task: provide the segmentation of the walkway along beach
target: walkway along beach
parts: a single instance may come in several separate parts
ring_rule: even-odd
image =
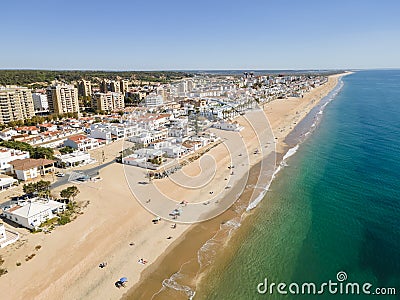
[[[155,299],[167,299],[169,293],[173,293],[173,297],[185,299],[195,290],[195,284],[208,262],[201,257],[202,251],[212,247],[208,241],[217,233],[217,238],[225,244],[227,235],[239,224],[251,198],[253,201],[266,186],[260,187],[258,193],[253,193],[253,186],[256,182],[261,155],[252,154],[258,142],[251,135],[251,131],[244,130],[242,134],[250,153],[250,163],[251,169],[245,191],[231,208],[221,215],[208,221],[193,225],[178,224],[175,229],[171,228],[172,223],[164,221],[152,224],[154,217],[135,200],[125,179],[123,165],[113,163],[100,170],[102,181],[79,184],[80,192],[77,201],[90,201],[83,214],[70,224],[60,227],[49,235],[38,234],[20,237],[28,242],[7,248],[3,255],[10,273],[0,279],[0,289],[13,292],[7,296],[10,299],[118,299],[124,296],[130,299],[149,299],[162,288],[161,282],[166,279],[165,285],[174,285],[176,281],[170,278],[183,264],[182,273],[188,274],[180,284],[187,293],[178,293],[173,289],[161,292]],[[328,83],[314,89],[302,98],[295,98],[276,100],[266,104],[264,108],[277,141],[277,166],[288,148],[283,140],[317,103],[335,87],[341,75],[330,76]],[[223,178],[227,163],[224,159],[224,147],[222,143],[208,153],[221,158],[218,163],[224,166],[217,175]],[[104,148],[106,159],[114,158],[122,148],[122,140]],[[40,244],[41,248],[33,259],[17,267],[15,263],[23,260]],[[132,289],[115,288],[113,283],[123,276],[129,279],[126,286]],[[170,198],[175,196],[174,186],[160,180],[160,189],[169,190]],[[200,168],[197,161],[183,170],[188,174],[196,174]],[[107,262],[107,268],[98,268],[100,262]],[[137,262],[142,258],[149,262],[144,265]],[[239,117],[237,122],[245,124],[245,118]],[[265,161],[274,159],[274,155],[264,157]],[[202,264],[201,269],[198,262],[199,252]],[[219,188],[217,179],[214,191]],[[188,201],[193,197],[187,192]],[[93,152],[94,157],[100,153]]]

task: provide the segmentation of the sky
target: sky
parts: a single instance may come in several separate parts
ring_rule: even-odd
[[[176,0],[150,1],[123,0],[113,1],[72,0],[64,1],[3,0],[0,6],[2,12],[0,20],[0,69],[64,69],[109,70],[206,70],[229,69],[340,69],[379,68],[400,68],[400,1],[346,0],[325,1],[303,0],[264,0],[258,1],[192,0],[180,1]]]

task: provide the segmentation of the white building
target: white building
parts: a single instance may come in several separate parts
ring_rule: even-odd
[[[48,112],[49,110],[49,106],[46,94],[38,93],[32,93],[32,96],[34,108],[35,112]]]
[[[3,248],[15,242],[19,239],[19,233],[12,231],[6,228],[3,223],[0,223],[0,248]]]
[[[18,159],[10,162],[11,168],[11,173],[16,175],[17,179],[21,180],[26,181],[36,178],[40,175],[43,175],[54,172],[54,161],[42,158],[40,159],[24,158],[26,159]]]
[[[85,165],[90,164],[96,162],[96,160],[92,158],[91,158],[90,154],[86,152],[76,151],[71,153],[62,155],[57,155],[56,157],[58,166],[63,167],[73,167],[81,165]]]
[[[8,188],[12,186],[18,182],[19,181],[11,177],[6,176],[8,177],[1,177],[0,180],[0,189],[1,191]]]
[[[26,228],[30,229],[34,229],[44,222],[57,216],[57,214],[65,210],[67,204],[45,199],[38,198],[36,199],[32,199],[25,201],[17,201],[17,203],[12,203],[9,205],[2,207],[3,211],[2,216],[7,219],[12,221]]]
[[[49,123],[45,123],[38,125],[38,126],[41,132],[46,132],[46,131],[50,132],[54,132],[58,130],[57,125]]]
[[[161,95],[153,94],[149,94],[145,99],[145,103],[146,107],[150,107],[149,108],[153,107],[157,107],[163,105],[164,101],[163,97]]]
[[[189,152],[186,147],[184,147],[180,145],[172,145],[164,147],[161,148],[164,153],[165,151],[166,156],[170,158],[180,158],[184,156],[189,153]]]
[[[96,139],[84,136],[85,135],[77,135],[70,137],[64,141],[64,146],[67,146],[81,151],[85,151],[95,149],[99,147],[99,141]]]
[[[22,151],[14,149],[0,149],[0,170],[7,172],[11,171],[11,167],[10,162],[19,159],[24,159],[29,158],[29,152],[26,151]]]
[[[91,125],[90,129],[91,135],[89,136],[93,138],[108,139],[112,140],[126,138],[139,134],[141,130],[137,124],[117,123],[108,123],[104,124],[100,123],[96,123]]]
[[[162,159],[164,152],[160,150],[154,149],[138,149],[132,154],[123,158],[122,159],[122,163],[124,164],[141,167],[143,168],[155,170],[159,168],[160,166],[161,165],[153,164],[148,160],[159,159],[157,158]]]
[[[220,122],[213,124],[213,127],[219,129],[229,131],[234,131],[238,132],[244,129],[244,127],[239,125],[238,123]]]
[[[18,132],[17,131],[13,129],[8,128],[3,130],[0,133],[0,137],[1,139],[6,141],[10,140],[13,136],[18,135]]]
[[[129,141],[135,143],[141,144],[145,147],[149,144],[157,140],[162,140],[168,137],[168,129],[164,128],[166,129],[160,130],[142,131],[139,135],[133,136],[129,138]]]
[[[99,139],[104,140],[106,144],[110,143],[112,140],[112,134],[108,129],[104,128],[95,128],[90,130],[90,138]]]

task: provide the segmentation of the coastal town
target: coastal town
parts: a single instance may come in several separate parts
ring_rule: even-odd
[[[1,187],[0,202],[1,213],[0,236],[1,248],[8,249],[6,253],[0,252],[2,258],[1,274],[5,277],[34,259],[35,254],[25,254],[25,262],[21,262],[22,248],[36,240],[51,242],[53,233],[89,216],[96,196],[90,196],[90,189],[100,190],[102,186],[113,185],[117,175],[107,174],[107,167],[122,165],[126,176],[131,176],[133,183],[126,179],[135,199],[144,206],[150,202],[163,201],[161,197],[150,197],[152,188],[165,186],[165,179],[172,175],[184,174],[183,170],[194,164],[206,153],[210,153],[221,144],[229,144],[229,133],[242,137],[246,143],[255,137],[245,119],[255,111],[268,111],[270,103],[297,103],[305,97],[309,106],[323,95],[317,93],[311,100],[306,97],[321,89],[328,83],[328,76],[324,74],[288,74],[256,75],[250,71],[239,75],[222,75],[196,74],[166,83],[154,82],[139,82],[133,78],[85,79],[69,82],[56,79],[48,85],[33,89],[28,86],[9,85],[0,87],[0,121],[2,125],[0,148]],[[221,161],[227,164],[229,170],[215,170],[216,177],[224,177],[226,182],[219,192],[218,185],[190,196],[190,191],[175,189],[177,194],[189,193],[183,198],[172,193],[168,198],[174,198],[176,208],[166,206],[164,215],[153,210],[146,213],[154,225],[163,219],[174,221],[164,230],[172,230],[174,234],[187,229],[186,225],[176,225],[187,220],[179,216],[187,205],[187,199],[198,199],[200,205],[192,209],[199,212],[210,203],[209,198],[217,203],[223,200],[231,186],[240,185],[233,175],[244,176],[240,168],[234,168],[232,159],[228,164],[221,151]],[[252,141],[243,151],[251,152],[254,157],[263,151],[262,146]],[[280,134],[275,134],[275,140],[283,136],[297,123],[292,120],[292,125],[280,129]],[[245,165],[241,150],[237,157],[237,164]],[[304,117],[306,109],[301,113],[297,110],[297,121]],[[139,264],[143,264],[148,258],[138,257]],[[122,175],[117,181],[121,185],[125,180]],[[35,252],[39,253],[43,245],[37,245]],[[166,237],[169,244],[172,237],[169,232]],[[101,262],[102,269],[108,262]],[[142,184],[154,181],[154,185]],[[271,134],[271,144],[275,142]],[[145,195],[140,200],[138,194]]]
[[[223,130],[239,130],[238,125],[231,121],[237,116],[259,104],[264,104],[276,99],[291,97],[301,97],[312,89],[327,82],[327,77],[310,75],[294,76],[255,76],[251,73],[245,73],[243,77],[225,76],[196,76],[168,84],[160,84],[150,83],[139,87],[127,79],[111,80],[103,80],[96,84],[83,79],[69,84],[56,81],[46,88],[33,90],[26,87],[12,86],[0,86],[0,98],[2,105],[0,120],[5,128],[0,133],[0,137],[3,142],[1,171],[15,175],[16,179],[25,181],[36,178],[36,175],[26,176],[26,172],[18,176],[9,163],[17,159],[29,159],[29,154],[18,149],[23,142],[33,147],[47,148],[54,150],[54,165],[61,167],[71,167],[94,162],[87,151],[105,146],[117,140],[127,139],[132,143],[133,153],[122,157],[122,162],[156,170],[162,163],[162,158],[180,158],[193,152],[213,141],[215,137],[203,134],[212,126]],[[136,99],[135,103],[125,104],[125,99],[129,99]],[[90,107],[81,106],[87,103],[90,98]],[[42,175],[36,172],[27,173]]]

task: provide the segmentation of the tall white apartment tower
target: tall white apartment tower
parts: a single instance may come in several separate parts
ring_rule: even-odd
[[[50,86],[46,89],[49,107],[49,111],[53,113],[60,114],[68,113],[79,112],[78,91],[73,85],[54,84],[56,85]]]

